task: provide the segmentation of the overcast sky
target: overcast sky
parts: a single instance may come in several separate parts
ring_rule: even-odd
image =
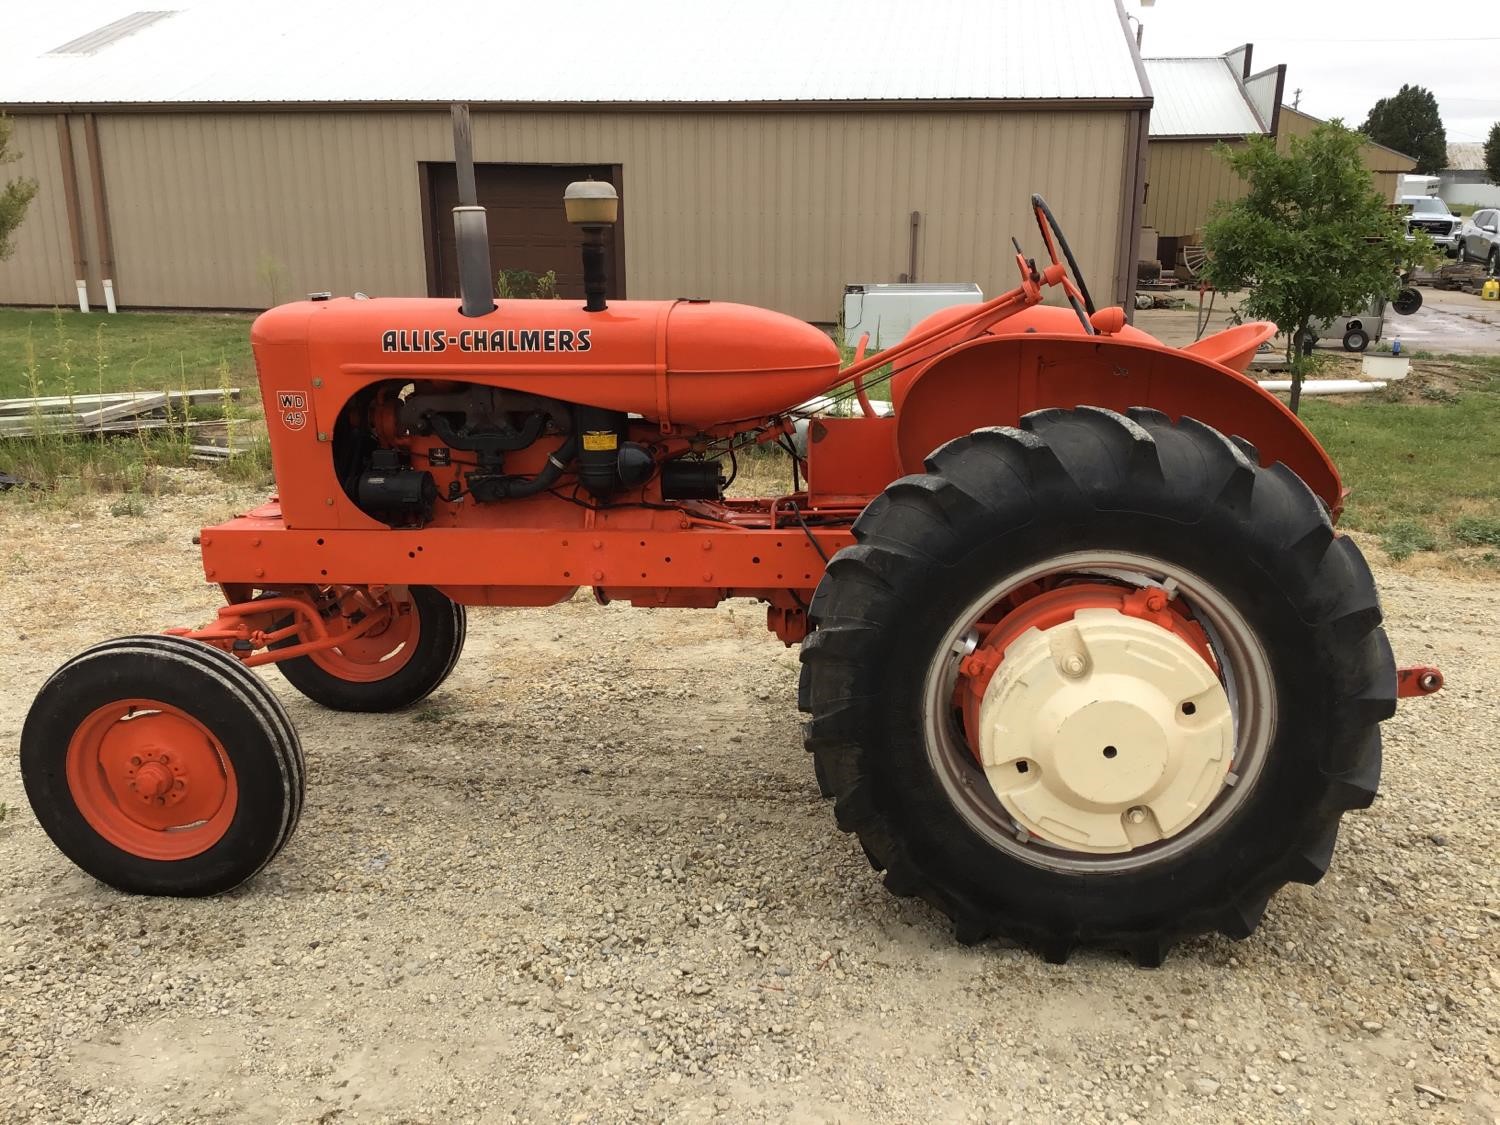
[[[1436,96],[1449,141],[1483,141],[1500,113],[1500,8],[1485,4],[1448,4],[1399,0],[1161,0],[1144,8],[1139,0],[1125,0],[1128,13],[1144,22],[1143,55],[1218,55],[1246,41],[1254,45],[1252,68],[1257,71],[1281,63],[1288,64],[1285,100],[1290,105],[1297,87],[1302,87],[1300,109],[1321,118],[1342,117],[1350,127],[1359,128],[1376,99],[1395,93],[1404,82],[1425,86]]]

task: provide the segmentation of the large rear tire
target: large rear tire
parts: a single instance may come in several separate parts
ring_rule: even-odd
[[[431,694],[446,680],[460,657],[466,636],[466,609],[430,586],[388,587],[381,604],[391,621],[345,646],[281,661],[276,665],[284,677],[303,695],[329,709],[347,712],[392,712],[408,708]],[[338,613],[341,588],[335,587],[319,592],[330,615]],[[298,643],[298,638],[291,638],[272,647],[287,647]]]
[[[1315,883],[1329,866],[1341,814],[1374,800],[1380,769],[1380,721],[1393,714],[1396,683],[1372,577],[1354,543],[1335,534],[1321,503],[1285,465],[1258,466],[1253,448],[1186,417],[1176,424],[1155,411],[1079,410],[1032,413],[1016,428],[985,429],[943,445],[927,460],[927,473],[898,480],[870,505],[855,526],[856,544],[834,557],[810,607],[815,630],[803,644],[800,704],[811,715],[805,738],[831,788],[839,827],[855,833],[894,894],[920,896],[951,918],[961,942],[1006,936],[1059,962],[1084,945],[1121,949],[1154,966],[1177,940],[1209,932],[1248,937],[1273,893],[1287,882]],[[1131,591],[1167,589],[1184,615],[1163,649],[1190,651],[1199,636],[1212,691],[1232,712],[1233,759],[1185,828],[1111,852],[1063,843],[1070,826],[1027,830],[975,757],[973,727],[959,700],[966,655],[1003,628],[1008,609],[1046,589],[1054,602]],[[1110,737],[1090,769],[1127,765],[1133,747]]]
[[[262,680],[233,657],[201,643],[173,636],[135,636],[104,642],[69,660],[43,685],[28,714],[21,736],[20,761],[27,797],[43,829],[68,857],[96,879],[129,893],[200,897],[227,891],[252,877],[282,850],[296,828],[304,801],[305,771],[300,744],[277,698]]]

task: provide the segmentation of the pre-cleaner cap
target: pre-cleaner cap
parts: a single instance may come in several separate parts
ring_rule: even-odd
[[[570,223],[581,225],[600,225],[616,223],[618,216],[618,195],[613,185],[608,182],[589,179],[570,183],[565,190],[564,197],[566,217]]]

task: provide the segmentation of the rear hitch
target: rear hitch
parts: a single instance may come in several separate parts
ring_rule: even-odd
[[[1444,684],[1443,674],[1438,668],[1431,666],[1412,666],[1397,668],[1398,685],[1397,698],[1408,698],[1432,695],[1441,690]]]

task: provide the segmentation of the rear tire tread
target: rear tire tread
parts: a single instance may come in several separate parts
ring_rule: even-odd
[[[805,739],[832,790],[838,827],[857,836],[893,894],[922,896],[951,918],[961,939],[982,933],[1014,940],[1058,962],[1082,945],[1125,950],[1141,964],[1158,965],[1175,941],[1214,930],[1239,939],[1254,931],[1275,888],[1289,882],[1317,882],[1331,862],[1341,811],[1368,806],[1379,782],[1379,721],[1394,709],[1394,671],[1369,570],[1351,541],[1336,536],[1322,503],[1283,463],[1261,468],[1256,447],[1191,418],[1174,422],[1156,410],[1134,410],[1128,415],[1088,408],[1041,410],[1022,419],[1019,428],[989,427],[952,440],[926,458],[927,478],[905,478],[892,488],[902,502],[874,501],[854,525],[856,544],[835,556],[813,598],[815,630],[803,644],[798,703],[810,716]],[[1218,511],[1216,527],[1231,516],[1268,547],[1264,566],[1339,665],[1328,677],[1345,695],[1328,703],[1341,720],[1313,769],[1324,789],[1289,830],[1293,839],[1281,859],[1233,886],[1134,931],[1090,926],[1044,906],[1028,912],[970,901],[959,880],[908,848],[898,800],[878,797],[874,779],[882,769],[884,733],[870,716],[882,700],[877,676],[892,619],[922,598],[924,585],[939,581],[926,558],[948,568],[979,550],[1004,555],[1008,528],[1026,526],[1038,512],[1060,505],[1095,511],[1151,511],[1190,527]],[[1335,576],[1332,587],[1315,579]]]

